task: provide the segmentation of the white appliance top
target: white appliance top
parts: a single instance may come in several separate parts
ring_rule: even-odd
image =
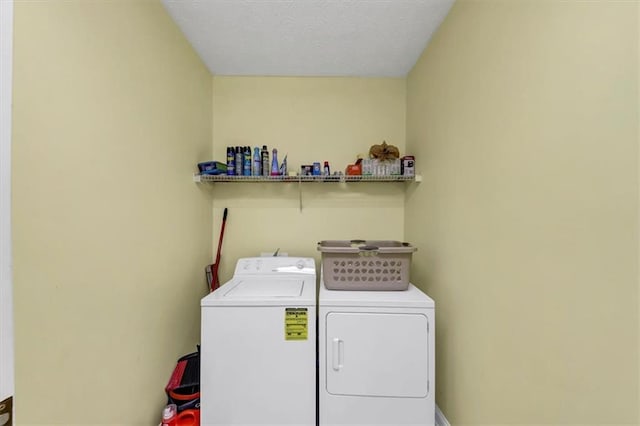
[[[257,275],[261,276],[268,275],[276,275],[281,276],[282,274],[307,275],[316,275],[315,263],[312,258],[296,257],[251,257],[249,258],[240,258],[237,263],[235,268],[234,277],[249,275]]]
[[[286,257],[266,257],[262,258],[243,258],[238,260],[234,276],[231,280],[224,284],[201,300],[201,306],[315,306],[316,300],[316,285],[315,264],[312,258]]]
[[[324,306],[374,307],[415,308],[435,308],[435,301],[428,296],[412,284],[409,284],[409,288],[404,291],[356,291],[334,290],[327,290],[321,281],[319,296],[319,305]]]

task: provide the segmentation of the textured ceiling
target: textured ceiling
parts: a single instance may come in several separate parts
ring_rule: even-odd
[[[162,0],[170,15],[181,29],[212,73],[216,75],[348,76],[404,77],[411,70],[433,34],[448,12],[455,0]]]

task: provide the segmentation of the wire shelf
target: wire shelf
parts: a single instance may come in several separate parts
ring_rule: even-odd
[[[340,176],[245,176],[213,175],[206,175],[194,174],[194,182],[248,183],[308,182],[337,183],[352,182],[421,182],[421,176],[388,175],[378,176],[366,175],[368,176],[348,176],[344,175]]]

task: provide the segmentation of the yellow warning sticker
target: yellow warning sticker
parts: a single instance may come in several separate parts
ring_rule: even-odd
[[[308,336],[308,308],[285,308],[285,340],[307,340]]]

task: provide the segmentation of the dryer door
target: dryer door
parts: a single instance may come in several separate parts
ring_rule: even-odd
[[[342,313],[332,312],[326,316],[326,350],[325,355],[327,393],[338,395],[399,397],[425,398],[429,391],[428,374],[428,344],[429,322],[427,316],[417,313]]]

